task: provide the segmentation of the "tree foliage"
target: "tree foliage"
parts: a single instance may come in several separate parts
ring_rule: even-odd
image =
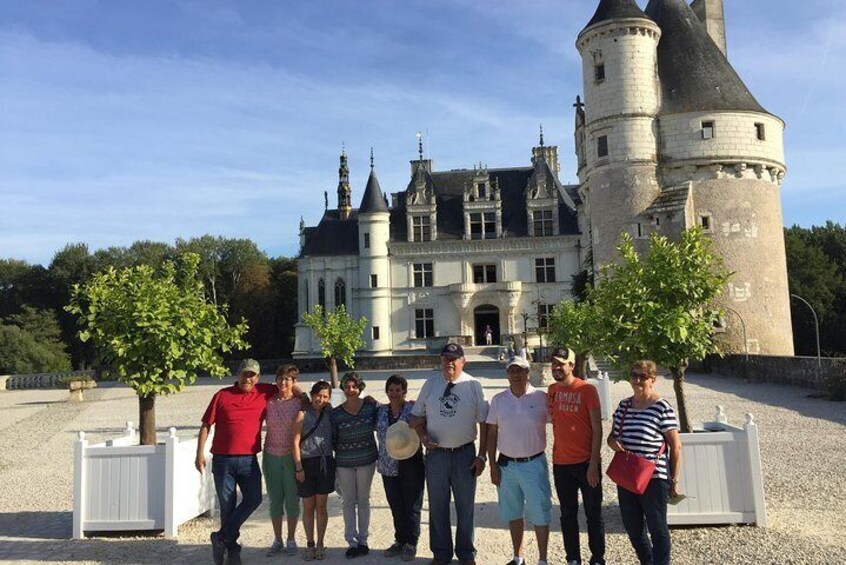
[[[115,368],[118,380],[130,386],[148,406],[146,410],[142,401],[140,429],[143,444],[155,443],[155,420],[152,406],[156,396],[176,393],[195,381],[198,372],[205,372],[217,378],[227,374],[222,354],[246,347],[243,337],[247,330],[246,321],[231,326],[217,307],[207,301],[201,283],[197,277],[199,257],[187,252],[175,262],[165,261],[159,271],[147,265],[117,269],[111,267],[93,276],[85,285],[74,285],[67,311],[77,317],[81,329],[79,337],[82,342],[92,341],[103,359]]]
[[[800,296],[810,303],[819,317],[821,350],[830,355],[846,355],[846,227],[829,221],[825,226],[816,226],[809,229],[795,226],[785,230],[789,288],[791,292]],[[816,338],[813,317],[806,305],[794,299],[790,303],[796,353],[802,355],[816,355]]]
[[[724,268],[721,258],[710,251],[711,240],[698,229],[684,231],[678,243],[652,233],[648,251],[643,258],[636,252],[630,236],[624,234],[618,247],[619,262],[601,269],[598,285],[589,291],[587,301],[579,304],[562,304],[555,309],[552,326],[558,342],[574,348],[586,349],[623,365],[638,359],[650,359],[672,371],[682,429],[689,432],[690,428],[683,388],[685,370],[690,362],[719,350],[712,329],[724,314],[712,305],[727,283],[730,273]]]
[[[344,306],[340,306],[333,312],[326,311],[319,305],[315,305],[312,312],[303,313],[303,322],[310,327],[320,341],[323,355],[328,360],[333,388],[337,387],[338,383],[337,374],[337,359],[342,360],[348,367],[354,367],[354,352],[365,345],[363,334],[367,321],[363,316],[356,321],[348,315]]]

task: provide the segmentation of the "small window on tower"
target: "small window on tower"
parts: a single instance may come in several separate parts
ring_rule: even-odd
[[[364,233],[364,240],[363,245],[364,243],[364,248],[370,248],[370,234],[368,233]]]
[[[377,342],[380,338],[380,334],[379,327],[377,326],[373,326],[372,329],[372,340]]]
[[[605,71],[605,67],[604,63],[600,63],[595,66],[595,82],[599,82],[603,81],[606,77]]]
[[[714,137],[714,121],[703,121],[701,124],[701,134],[703,140],[708,140]]]
[[[762,123],[756,123],[755,125],[756,135],[757,139],[762,141],[766,140],[765,129],[765,125]]]
[[[632,234],[635,239],[642,239],[646,238],[646,233],[644,227],[642,223],[639,222],[632,225]]]
[[[597,154],[598,158],[608,157],[608,136],[600,136],[597,140]]]
[[[700,215],[699,220],[699,224],[704,232],[708,233],[712,231],[712,219],[710,215]]]
[[[378,275],[376,274],[371,274],[370,277],[370,287],[373,288],[377,288],[378,286]]]

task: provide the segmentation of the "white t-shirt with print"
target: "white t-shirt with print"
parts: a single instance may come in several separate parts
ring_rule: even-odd
[[[478,423],[484,423],[487,417],[488,406],[481,383],[463,371],[454,382],[448,394],[444,395],[450,382],[441,375],[430,378],[424,384],[412,411],[413,416],[426,417],[429,440],[444,448],[455,448],[476,441]]]

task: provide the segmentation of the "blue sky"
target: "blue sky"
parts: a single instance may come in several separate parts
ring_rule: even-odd
[[[408,161],[416,157],[416,131],[428,132],[427,149],[439,170],[472,166],[480,161],[493,166],[527,165],[542,122],[547,143],[560,145],[563,182],[574,182],[572,101],[581,91],[580,61],[573,42],[599,0],[254,1],[193,1],[3,0],[0,4],[0,257],[46,263],[65,243],[83,241],[93,248],[129,244],[138,239],[168,241],[206,234],[251,238],[271,255],[296,255],[300,215],[312,226],[322,214],[324,189],[334,207],[338,157],[343,141],[350,157],[354,205],[358,205],[367,177],[369,147],[375,148],[377,173],[384,191],[397,192],[408,183]],[[846,220],[846,5],[839,0],[725,0],[730,59],[760,102],[787,122],[786,141],[788,176],[782,188],[785,224],[809,225]]]

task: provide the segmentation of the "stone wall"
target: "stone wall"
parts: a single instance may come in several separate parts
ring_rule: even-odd
[[[724,375],[747,378],[752,381],[794,385],[821,389],[827,386],[827,377],[835,371],[843,370],[846,360],[841,358],[822,358],[819,369],[816,357],[750,355],[747,363],[744,355],[727,355],[723,357],[710,356],[701,364],[691,365],[690,370],[716,373]]]
[[[75,376],[91,378],[95,378],[95,371],[91,370],[86,370],[82,371],[78,371],[51,373],[35,374],[18,374],[14,375],[0,376],[0,390],[16,390],[46,388],[67,388],[66,379],[69,377]]]

